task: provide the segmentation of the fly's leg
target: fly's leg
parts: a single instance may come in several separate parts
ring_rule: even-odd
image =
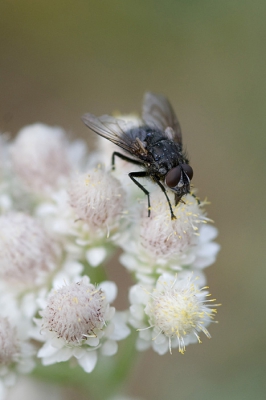
[[[114,152],[112,155],[112,170],[116,169],[115,168],[115,158],[116,156],[126,161],[136,165],[140,165],[143,166],[143,163],[139,161],[126,156],[126,155],[123,154],[118,152]]]
[[[165,187],[163,185],[160,181],[156,179],[156,182],[159,186],[165,195],[166,198],[168,203],[171,215],[171,219],[173,220],[177,218],[176,217],[174,213],[173,212],[171,203],[166,191]]]
[[[190,193],[196,200],[199,206],[201,204],[200,200],[194,193]]]
[[[146,195],[148,199],[148,217],[150,217],[150,210],[151,206],[150,201],[150,194],[147,189],[138,182],[135,178],[142,178],[147,177],[150,175],[145,171],[140,171],[138,172],[132,172],[128,174],[131,179]],[[120,154],[119,152],[118,154]]]
[[[184,200],[179,196],[176,193],[175,195],[175,204],[176,206],[179,202],[183,202],[181,203],[186,204]],[[196,200],[199,206],[201,204],[200,200],[194,193],[190,193]]]
[[[185,204],[184,200],[182,200],[182,196],[184,195],[179,195],[175,193],[175,206],[177,206],[180,201],[181,203]]]

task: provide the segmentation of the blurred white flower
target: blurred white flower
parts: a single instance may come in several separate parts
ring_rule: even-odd
[[[38,217],[43,223],[47,231],[61,244],[69,259],[77,260],[83,262],[87,261],[92,267],[98,267],[114,249],[114,238],[122,234],[125,223],[124,211],[126,203],[125,193],[119,181],[100,168],[97,168],[90,171],[86,174],[76,174],[69,182],[67,189],[62,189],[52,194],[49,201],[48,199],[37,206],[35,212]]]
[[[48,236],[46,232],[38,221],[32,217],[23,213],[15,212],[11,212],[0,216],[0,277],[4,282],[23,289],[40,285],[46,278],[48,273],[54,270],[56,266],[59,250],[53,240]]]
[[[59,281],[70,282],[82,273],[83,265],[66,253],[64,248],[60,248],[60,242],[56,243],[43,227],[40,221],[26,214],[17,212],[11,212],[0,216],[0,252],[1,256],[0,261],[0,306],[6,311],[10,309],[9,305],[18,302],[17,306],[21,314],[26,318],[30,319],[34,316],[38,309],[37,298],[46,294],[50,289],[52,284],[54,285]]]
[[[117,349],[117,345],[116,341],[125,338],[130,332],[124,321],[123,315],[115,315],[115,308],[109,305],[115,299],[117,290],[115,284],[111,282],[102,282],[97,288],[93,285],[89,283],[89,278],[84,276],[80,282],[69,284],[51,292],[48,298],[46,304],[40,314],[42,318],[35,320],[40,329],[40,335],[34,338],[45,341],[45,343],[38,353],[44,365],[52,364],[57,362],[66,361],[73,357],[77,360],[78,364],[87,372],[91,372],[96,365],[98,348],[103,355],[110,356],[116,353]]]
[[[70,184],[69,191],[70,203],[74,210],[78,218],[84,221],[93,229],[99,229],[110,230],[118,223],[124,210],[125,204],[125,193],[121,185],[121,183],[110,174],[99,168],[97,168],[86,174],[75,177]]]
[[[84,156],[86,149],[85,144],[80,140],[70,144],[67,139],[66,134],[62,128],[56,127],[52,127],[39,123],[24,127],[18,134],[10,150],[14,171],[24,184],[30,189],[40,194],[48,192],[55,188],[69,176],[73,166],[77,167]]]
[[[152,276],[156,279],[156,275],[161,274],[166,271],[181,271],[184,267],[199,268],[203,268],[213,263],[220,246],[210,241],[217,236],[217,229],[205,224],[209,221],[203,210],[204,203],[198,204],[197,200],[191,195],[184,196],[184,203],[180,203],[172,208],[177,218],[171,221],[169,206],[161,191],[156,190],[152,192],[151,199],[152,205],[150,218],[147,214],[147,207],[143,206],[143,211],[140,217],[136,218],[132,228],[124,238],[119,243],[124,250],[120,258],[121,263],[131,271],[135,272],[138,279],[145,282],[149,274],[148,281]]]
[[[151,346],[158,354],[163,354],[175,347],[179,347],[179,352],[184,353],[186,346],[191,343],[200,342],[199,332],[203,332],[210,339],[210,334],[206,328],[213,319],[216,312],[211,300],[206,300],[208,293],[205,287],[199,289],[205,282],[205,276],[201,273],[193,280],[191,272],[185,271],[177,275],[175,278],[169,274],[162,275],[158,280],[155,289],[141,287],[137,285],[133,286],[130,291],[130,301],[132,304],[130,308],[131,315],[129,321],[133,327],[139,329],[139,336],[137,344],[138,350],[144,350]]]
[[[42,192],[48,188],[55,187],[60,177],[68,175],[70,168],[67,152],[67,145],[65,133],[60,127],[50,127],[43,124],[34,124],[24,127],[18,134],[11,149],[11,153],[14,170],[23,181],[26,184],[32,189]]]
[[[29,329],[30,325],[24,320],[18,318],[18,314],[12,311],[11,316],[7,316],[7,310],[1,308],[0,317],[0,399],[5,397],[7,388],[14,385],[16,381],[17,374],[22,373],[27,373],[31,372],[35,364],[33,360],[34,350],[33,346],[29,343]]]

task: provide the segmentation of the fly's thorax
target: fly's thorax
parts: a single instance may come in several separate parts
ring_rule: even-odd
[[[178,165],[183,158],[180,146],[174,142],[168,139],[163,138],[160,140],[158,140],[152,145],[147,142],[147,147],[148,152],[151,157],[153,165],[152,169],[156,172],[161,176],[166,175],[169,170]]]

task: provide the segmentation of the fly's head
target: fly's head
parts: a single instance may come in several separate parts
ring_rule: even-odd
[[[179,164],[179,165],[169,170],[165,177],[165,183],[167,187],[175,193],[175,201],[176,205],[177,205],[183,196],[189,193],[190,193],[190,182],[193,176],[193,170],[191,166],[187,164]]]

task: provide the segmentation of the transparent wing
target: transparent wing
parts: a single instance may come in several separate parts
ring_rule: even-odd
[[[129,127],[127,122],[120,119],[115,118],[108,115],[97,117],[91,114],[87,113],[82,118],[83,122],[92,130],[101,136],[109,140],[131,154],[137,156],[135,157],[140,157],[140,147],[142,142],[135,137],[138,135],[131,135]]]
[[[144,121],[148,126],[157,128],[164,132],[166,128],[172,128],[172,140],[182,145],[182,137],[181,128],[177,118],[170,103],[164,96],[151,93],[147,92],[144,96],[143,107],[143,112],[142,117]]]

